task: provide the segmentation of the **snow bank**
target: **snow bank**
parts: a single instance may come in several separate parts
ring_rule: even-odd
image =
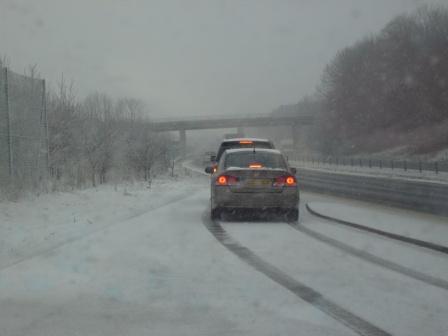
[[[31,197],[15,202],[0,202],[0,269],[48,250],[63,243],[86,235],[97,230],[145,213],[153,209],[184,198],[198,190],[202,180],[178,180],[168,177],[161,177],[154,180],[150,187],[144,182],[139,182],[115,185],[104,185],[94,188],[69,192],[60,192]]]

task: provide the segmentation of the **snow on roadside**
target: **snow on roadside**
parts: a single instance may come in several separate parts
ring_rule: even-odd
[[[404,210],[374,205],[364,205],[359,202],[354,201],[336,202],[324,202],[314,201],[309,203],[311,209],[324,215],[390,232],[413,238],[444,245],[448,245],[448,218],[430,215]]]
[[[67,245],[51,254],[38,257],[6,270],[0,275],[0,335],[30,335],[37,336],[60,335],[89,335],[93,336],[112,335],[217,335],[224,336],[237,335],[260,336],[271,335],[348,336],[356,334],[337,321],[300,299],[262,274],[254,270],[224,248],[203,225],[201,217],[208,205],[209,191],[204,186],[193,196],[141,216],[125,221],[118,225]]]
[[[195,163],[193,160],[187,160],[182,163],[182,167],[184,168],[186,174],[190,174],[191,175],[193,174],[197,176],[209,176],[209,174],[205,173],[205,166],[204,168],[196,164]]]
[[[141,182],[113,185],[104,185],[94,188],[69,192],[60,192],[42,195],[38,197],[29,197],[16,202],[0,202],[0,269],[35,255],[46,251],[67,241],[72,240],[126,219],[138,216],[151,210],[176,201],[186,197],[197,191],[203,181],[199,179],[179,179],[167,177],[157,177],[149,188],[147,183]]]

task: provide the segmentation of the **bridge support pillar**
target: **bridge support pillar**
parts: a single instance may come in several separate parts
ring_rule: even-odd
[[[179,130],[179,149],[180,153],[179,153],[181,158],[185,158],[186,154],[186,130]]]
[[[294,149],[298,149],[300,144],[299,133],[299,127],[295,124],[293,124],[291,130],[292,131],[292,135],[293,145]]]
[[[244,127],[240,127],[242,126],[238,127],[237,128],[237,134],[242,137],[244,137]]]

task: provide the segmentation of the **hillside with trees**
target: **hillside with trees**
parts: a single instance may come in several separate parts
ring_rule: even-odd
[[[319,115],[318,121],[308,138],[309,144],[314,151],[331,155],[350,155],[377,152],[399,147],[405,147],[408,155],[433,153],[448,148],[448,7],[422,7],[417,12],[396,17],[377,34],[366,38],[338,52],[331,62],[324,70],[321,82],[313,99],[307,98],[297,105],[298,109]]]

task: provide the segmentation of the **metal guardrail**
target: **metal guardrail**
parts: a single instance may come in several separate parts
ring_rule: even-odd
[[[317,168],[321,166],[349,167],[368,168],[376,168],[382,170],[409,171],[413,171],[421,173],[430,172],[437,174],[443,172],[448,172],[448,160],[432,161],[424,161],[388,159],[366,158],[329,157],[297,156],[293,154],[288,154],[289,159],[300,162],[305,163]]]
[[[303,168],[297,168],[297,175],[300,186],[302,190],[334,195],[403,208],[430,213],[443,216],[448,216],[448,183],[427,182],[383,177],[373,177],[362,175],[326,172]],[[201,169],[189,164],[182,164],[184,170],[198,176],[207,176]]]
[[[335,195],[393,206],[421,211],[438,215],[448,216],[448,184],[381,177],[374,177],[330,172],[316,171],[311,169],[299,168],[297,174],[301,187],[305,190]]]

